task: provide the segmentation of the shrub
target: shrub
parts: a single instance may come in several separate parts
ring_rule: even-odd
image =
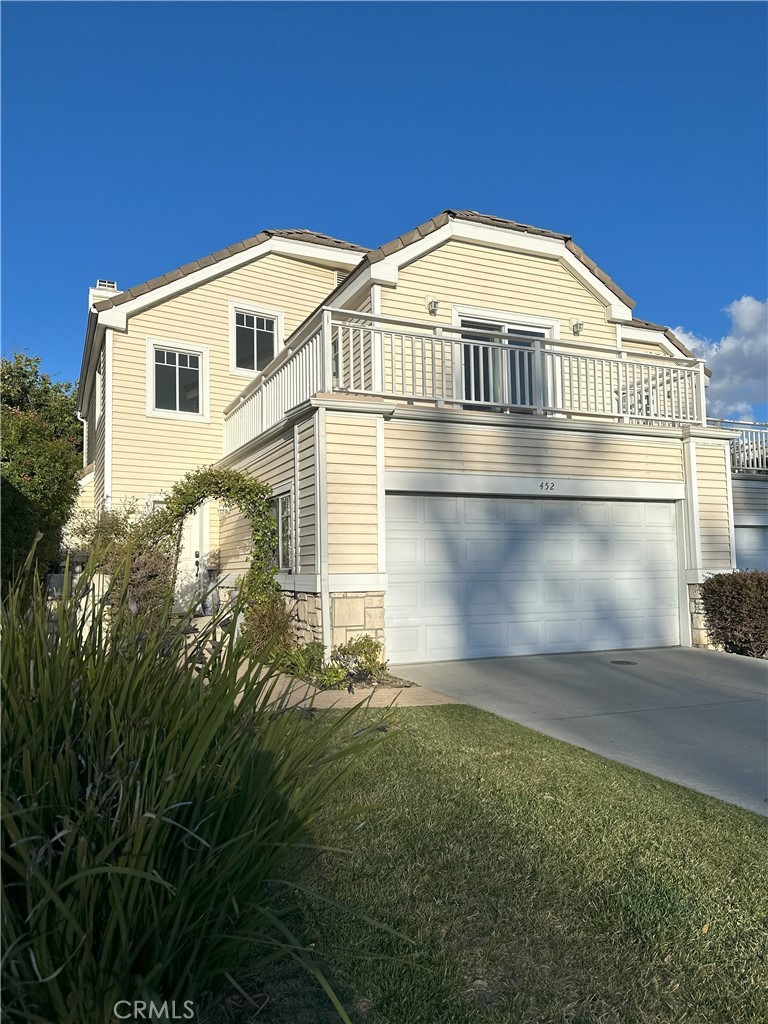
[[[150,545],[140,542],[140,531],[148,517],[139,512],[135,502],[128,501],[111,509],[82,510],[74,517],[67,530],[67,540],[71,545],[87,550],[100,571],[110,577],[128,567],[128,591],[129,607],[136,613],[162,618],[165,605],[173,599],[175,583],[175,538],[170,536],[163,541]]]
[[[381,660],[382,644],[369,635],[364,635],[333,649],[330,660],[326,662],[323,643],[318,642],[276,649],[274,660],[279,670],[323,689],[339,689],[350,682],[374,680],[386,670],[386,663]]]
[[[242,629],[242,638],[246,648],[254,653],[264,651],[271,647],[283,648],[293,644],[295,634],[293,615],[282,595],[276,593],[266,595],[259,600],[249,603],[244,613]]]
[[[354,681],[367,681],[379,677],[386,671],[387,663],[382,661],[383,644],[370,635],[365,634],[336,647],[332,654],[332,661],[344,669],[346,676]]]
[[[290,954],[321,977],[283,921],[284,892],[292,887],[316,816],[343,773],[371,743],[370,733],[354,736],[349,714],[314,719],[289,709],[289,696],[278,696],[274,671],[253,660],[243,664],[235,635],[237,606],[226,630],[218,617],[197,635],[187,635],[187,620],[166,615],[161,631],[149,627],[146,616],[130,612],[124,573],[115,573],[104,600],[93,599],[93,562],[74,584],[68,576],[53,624],[39,583],[23,581],[11,589],[2,609],[2,747],[4,910],[2,925],[4,1010],[8,1021],[73,1023],[111,1020],[117,999],[192,1000],[281,955]],[[341,1018],[349,1019],[331,994]]]
[[[708,633],[712,642],[729,652],[754,657],[764,657],[768,652],[768,572],[747,570],[724,574],[718,574],[708,577],[700,587]]]

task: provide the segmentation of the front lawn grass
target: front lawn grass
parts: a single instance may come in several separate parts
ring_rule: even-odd
[[[371,804],[374,809],[355,820],[321,830],[318,841],[350,852],[324,854],[305,880],[308,886],[411,937],[410,945],[327,903],[304,897],[296,923],[305,942],[328,957],[318,956],[355,1024],[708,1024],[765,1024],[768,1018],[766,961],[768,820],[463,705],[400,710],[390,721],[390,734],[333,795],[338,805]],[[323,1024],[337,1020],[318,987],[284,965],[270,979],[255,981],[253,991],[270,998],[258,1020],[278,1024]],[[244,1022],[253,1018],[232,1005],[215,1020]]]

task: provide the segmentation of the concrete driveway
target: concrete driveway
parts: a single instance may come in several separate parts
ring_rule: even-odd
[[[764,814],[768,814],[768,662],[733,655],[685,648],[655,648],[637,650],[519,657],[390,666],[392,673],[598,754]]]

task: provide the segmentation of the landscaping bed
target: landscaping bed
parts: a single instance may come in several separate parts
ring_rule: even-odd
[[[323,854],[302,881],[325,898],[299,897],[293,926],[329,975],[354,1024],[763,1024],[768,1018],[765,865],[768,861],[768,819],[615,763],[481,711],[455,706],[387,711],[388,737],[333,792],[332,809],[367,807],[344,822],[320,826],[316,840],[337,851]],[[338,1019],[318,985],[284,963],[271,976],[254,979],[248,991],[263,1009],[258,1013],[238,996],[208,1013],[208,1024],[327,1024]],[[364,920],[364,915],[410,937],[408,943]]]

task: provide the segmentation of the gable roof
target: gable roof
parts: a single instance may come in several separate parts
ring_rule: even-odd
[[[234,255],[259,245],[271,238],[282,238],[294,241],[362,253],[368,253],[367,248],[317,232],[306,229],[269,229],[230,246],[119,293],[114,296],[94,304],[93,308],[98,312],[108,310],[170,283],[181,279],[197,271],[222,261]]]
[[[376,249],[369,251],[362,264],[373,264],[402,249],[421,238],[426,237],[452,220],[465,221],[559,240],[563,241],[567,249],[625,304],[631,309],[637,304],[630,297],[575,244],[569,235],[469,210],[457,210],[447,209],[423,224]]]

